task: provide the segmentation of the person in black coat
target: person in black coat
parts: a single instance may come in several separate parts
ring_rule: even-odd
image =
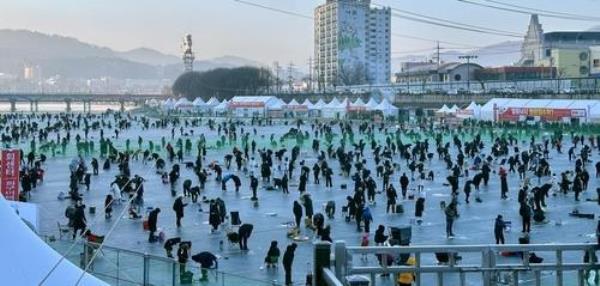
[[[496,242],[496,244],[503,244],[505,243],[504,234],[504,229],[506,228],[506,224],[503,219],[502,215],[498,215],[495,221],[494,229],[494,233]]]
[[[276,264],[280,256],[280,251],[278,247],[278,242],[276,241],[272,241],[269,249],[265,258],[265,264],[267,268],[272,267],[276,267]]]
[[[378,228],[375,233],[374,237],[374,241],[376,245],[383,245],[388,238],[389,237],[385,235],[385,226],[381,225],[379,225]]]
[[[184,216],[184,207],[188,205],[184,203],[183,202],[183,198],[184,197],[180,196],[174,201],[173,208],[173,209],[176,215],[176,223],[177,227],[180,227],[181,225],[181,218],[185,217]]]
[[[202,276],[199,281],[207,281],[208,279],[208,269],[215,268],[213,269],[218,269],[218,264],[217,257],[213,254],[211,252],[206,251],[199,253],[191,257],[193,261],[194,261],[200,264]]]
[[[284,174],[281,180],[282,193],[289,194],[288,185],[289,179],[287,174]]]
[[[238,232],[239,237],[240,241],[239,240],[240,249],[243,250],[249,250],[247,244],[247,242],[253,230],[253,225],[251,224],[242,224],[239,229]]]
[[[301,219],[303,214],[303,210],[302,207],[298,201],[294,201],[293,207],[293,211],[295,219],[296,227],[298,228],[300,227]]]
[[[158,215],[161,211],[160,208],[155,208],[157,209],[153,209],[149,214],[148,221],[149,234],[149,238],[148,241],[152,243],[155,242],[156,238],[155,238],[154,234],[157,230],[157,221]]]
[[[312,219],[313,213],[313,205],[312,200],[309,194],[307,194],[304,196],[304,200],[303,204],[305,209],[305,215],[308,219]]]
[[[185,243],[183,243],[179,245],[179,247],[177,253],[178,258],[178,262],[180,266],[180,273],[182,274],[186,272],[186,264],[189,258],[189,244]]]
[[[526,202],[522,202],[520,206],[520,208],[519,213],[522,218],[522,232],[524,233],[528,233],[530,232],[531,214],[532,213],[531,208]]]
[[[112,205],[114,200],[112,195],[110,194],[108,194],[105,199],[104,209],[105,211],[105,219],[107,219],[111,218],[112,214]]]
[[[216,202],[212,200],[211,200],[209,208],[209,224],[213,227],[212,230],[213,232],[216,231],[221,223],[219,208]]]
[[[77,231],[80,230],[80,235],[84,235],[83,234],[86,228],[86,223],[87,223],[85,215],[85,204],[84,206],[81,200],[77,200],[73,214],[73,221],[72,219],[73,225],[73,239],[75,239],[77,235]]]
[[[282,263],[284,267],[285,275],[285,285],[288,286],[294,285],[292,283],[292,268],[294,257],[294,253],[297,247],[297,243],[293,243],[289,245],[288,245],[285,252],[283,256]]]
[[[257,178],[256,178],[252,175],[251,174],[250,181],[250,185],[252,193],[252,198],[250,199],[254,201],[258,200],[257,196],[257,192],[258,184],[259,183]]]

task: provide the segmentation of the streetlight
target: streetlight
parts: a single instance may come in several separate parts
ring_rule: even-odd
[[[476,59],[479,57],[475,55],[463,55],[465,56],[460,56],[457,58],[462,59],[466,59],[467,61],[467,79],[468,91],[470,94],[470,60],[472,59]]]

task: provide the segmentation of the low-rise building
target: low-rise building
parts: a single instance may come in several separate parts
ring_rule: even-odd
[[[551,79],[556,77],[556,68],[552,67],[527,67],[507,66],[502,67],[478,69],[475,74],[476,79],[480,81],[505,81],[530,80]]]
[[[421,84],[433,82],[464,82],[470,80],[475,80],[477,71],[483,69],[483,67],[474,63],[469,63],[451,62],[438,65],[437,63],[428,63],[408,63],[404,64],[402,70],[395,75],[396,83],[421,83]]]

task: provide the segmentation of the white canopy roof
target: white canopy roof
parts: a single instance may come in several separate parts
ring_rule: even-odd
[[[314,105],[310,100],[306,99],[305,99],[303,103],[301,104],[307,106],[310,110]]]
[[[4,285],[39,285],[47,274],[52,272],[47,278],[43,285],[75,285],[77,281],[83,272],[80,268],[71,263],[67,258],[58,263],[62,256],[54,250],[37,236],[21,219],[9,205],[7,201],[0,195],[0,217],[2,217],[3,228],[11,231],[4,231],[0,237],[0,266],[0,275]],[[84,274],[79,285],[94,286],[108,286],[108,284],[100,280],[89,274]],[[55,265],[56,269],[51,271]]]
[[[449,113],[450,111],[450,110],[447,105],[444,104],[440,109],[435,112],[440,113]]]
[[[381,103],[374,108],[374,109],[382,111],[385,116],[392,115],[396,115],[399,109],[392,104],[386,99],[384,99]]]
[[[358,97],[354,103],[352,103],[352,106],[365,106],[365,104],[360,97],[359,98]]]
[[[449,110],[450,113],[456,113],[459,109],[459,108],[456,104],[452,106]]]
[[[205,105],[205,102],[201,99],[203,98],[198,97],[197,98],[196,97],[192,103],[195,106],[201,106]]]
[[[314,108],[319,109],[320,109],[327,105],[323,100],[321,97],[313,106]]]
[[[380,104],[372,97],[371,97],[366,104],[365,104],[368,110],[372,110],[378,105]]]
[[[341,103],[335,96],[331,101],[324,106],[324,108],[333,109],[338,109],[342,107]]]
[[[170,98],[169,98],[163,102],[162,105],[163,108],[168,110],[171,109],[175,108],[175,105],[176,101],[174,99]]]
[[[229,102],[227,100],[223,99],[224,100],[212,108],[216,111],[223,112],[221,111],[226,111],[228,108],[228,104]]]
[[[591,121],[596,121],[600,116],[600,100],[582,100],[560,99],[523,99],[501,98],[493,98],[481,107],[481,115],[480,119],[485,120],[494,120],[494,108],[496,108],[499,113],[509,108],[540,108],[559,109],[584,110],[587,118]]]
[[[295,106],[300,105],[296,100],[297,99],[293,99],[286,105],[291,105]]]
[[[214,97],[211,97],[206,103],[206,105],[211,106],[215,106],[219,104],[220,103],[218,99]]]
[[[474,102],[471,102],[468,106],[463,109],[466,110],[474,110],[478,109],[478,105]]]

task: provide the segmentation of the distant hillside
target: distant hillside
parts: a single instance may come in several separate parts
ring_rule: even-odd
[[[176,56],[162,53],[148,48],[139,48],[123,52],[82,42],[74,38],[67,37],[23,30],[0,30],[0,73],[21,75],[25,65],[39,66],[44,77],[59,75],[70,78],[93,78],[106,76],[123,79],[174,79],[182,73],[183,69],[180,58]],[[219,58],[195,61],[195,69],[201,71],[222,67],[237,67],[246,65],[260,66],[260,63],[234,56],[224,56]]]
[[[165,54],[148,48],[138,48],[129,51],[116,53],[116,56],[126,60],[152,65],[162,66],[166,65],[179,63],[181,60],[179,57],[172,55]]]

